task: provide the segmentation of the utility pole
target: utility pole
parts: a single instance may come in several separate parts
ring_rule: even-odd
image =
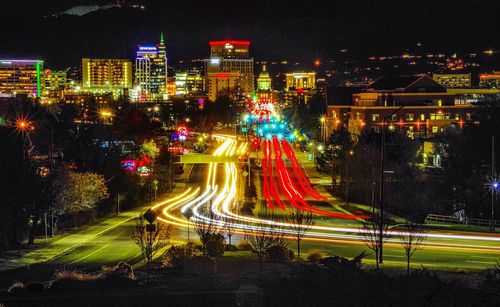
[[[491,190],[492,191],[491,196],[491,215],[490,230],[493,231],[495,230],[494,206],[494,199],[497,187],[493,186]],[[495,164],[495,150],[494,146],[495,142],[494,136],[492,136],[492,150],[491,155],[492,153],[491,160],[492,158],[491,169],[491,177],[495,182],[494,184],[496,184]]]
[[[251,185],[251,168],[250,155],[247,155],[248,165],[248,187],[252,186]]]
[[[45,244],[49,243],[48,242],[48,232],[47,217],[47,213],[44,214],[44,215],[45,235]]]
[[[380,161],[380,183],[379,200],[380,204],[379,213],[379,255],[378,259],[379,263],[383,263],[383,225],[384,203],[384,165],[385,137],[385,133],[386,119],[384,116],[382,126],[381,144]]]
[[[51,213],[51,237],[54,237],[54,199],[53,201],[54,195],[54,162],[53,153],[54,149],[53,134],[53,125],[51,128],[51,133],[50,154],[50,171],[49,175],[50,185],[50,207],[49,209]]]
[[[120,195],[121,194],[117,193],[117,215],[121,214],[120,213]]]
[[[349,204],[349,189],[350,179],[348,169],[349,160],[349,156],[351,156],[355,153],[351,150],[350,151],[346,153],[345,168],[345,173],[346,183],[345,192],[346,206],[350,205]]]
[[[380,185],[379,198],[380,204],[379,227],[379,263],[383,263],[383,241],[384,209],[384,174],[385,170],[384,169],[385,141],[386,135],[385,135],[387,120],[402,109],[404,106],[404,104],[387,116],[383,116],[382,128],[381,135],[381,139],[380,162]]]
[[[372,141],[372,178],[371,176],[372,181],[371,194],[371,199],[372,215],[375,215],[375,172],[375,143],[376,142]]]
[[[335,177],[335,171],[334,154],[334,149],[332,145],[332,157],[331,155],[332,161],[332,195],[335,191],[336,180]]]

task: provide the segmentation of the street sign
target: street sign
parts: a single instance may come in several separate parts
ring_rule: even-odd
[[[157,213],[153,210],[152,209],[148,209],[143,215],[143,216],[146,220],[147,221],[151,224],[155,221],[157,217]]]

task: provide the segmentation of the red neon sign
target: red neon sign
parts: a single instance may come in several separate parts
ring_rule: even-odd
[[[228,40],[224,41],[211,41],[208,43],[212,46],[213,45],[224,45],[228,44],[235,45],[247,45],[247,47],[250,43],[250,41],[245,41],[231,40]]]
[[[181,126],[177,128],[178,135],[181,136],[188,136],[189,134],[189,132],[187,128],[183,126]]]
[[[229,78],[230,76],[230,74],[228,73],[217,73],[216,72],[215,77],[220,79]]]

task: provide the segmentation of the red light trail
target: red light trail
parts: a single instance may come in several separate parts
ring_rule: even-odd
[[[327,198],[316,191],[310,184],[300,165],[290,144],[284,138],[280,142],[276,136],[272,136],[272,145],[270,140],[263,141],[263,159],[262,163],[263,185],[263,191],[268,207],[274,211],[276,203],[281,210],[285,210],[285,206],[280,197],[280,192],[285,195],[289,203],[295,208],[306,211],[327,216],[348,219],[368,218],[367,217],[333,212],[322,210],[314,207],[308,204],[304,197],[308,196],[320,200],[327,200]],[[292,173],[286,166],[283,160],[282,149],[290,160],[292,165]],[[274,150],[274,167],[278,181],[276,182],[273,172],[271,146]],[[300,182],[298,187],[295,182]]]

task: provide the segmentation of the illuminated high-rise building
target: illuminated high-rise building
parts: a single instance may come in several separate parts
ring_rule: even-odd
[[[210,59],[205,60],[205,89],[207,92],[209,100],[215,101],[217,94],[224,89],[239,89],[242,96],[250,97],[254,91],[254,60],[249,55],[249,41],[210,41],[211,50]]]
[[[82,58],[82,90],[87,92],[106,93],[112,93],[116,96],[126,94],[125,92],[132,87],[132,64],[130,60],[122,59],[96,59]]]
[[[163,33],[160,36],[160,43],[156,46],[139,46],[136,56],[135,67],[135,82],[138,87],[138,99],[146,101],[157,100],[165,100],[168,98],[167,87],[167,63],[166,50]]]
[[[0,96],[15,96],[19,94],[33,98],[40,97],[42,93],[43,73],[42,75],[43,67],[43,61],[39,60],[26,60],[4,59],[0,59]]]

